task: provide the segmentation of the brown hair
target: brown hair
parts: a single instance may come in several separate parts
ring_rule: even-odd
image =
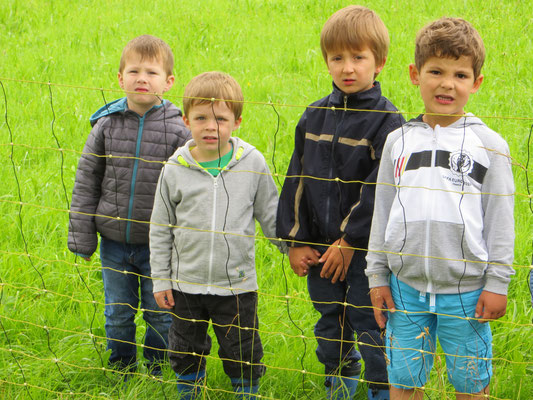
[[[320,44],[324,59],[327,64],[327,52],[337,51],[343,49],[355,49],[359,50],[366,46],[371,50],[375,59],[377,65],[385,62],[387,56],[390,41],[387,29],[378,15],[373,11],[363,6],[351,5],[335,12],[326,22],[321,32]]]
[[[472,64],[475,80],[480,75],[485,57],[485,50],[483,42],[479,34],[471,24],[463,19],[459,18],[455,18],[443,17],[423,27],[418,33],[416,37],[415,62],[417,69],[420,70],[430,57],[434,57],[451,58],[458,59],[462,56],[472,57]]]
[[[193,78],[185,88],[183,102],[183,110],[186,117],[191,107],[196,105],[209,103],[214,99],[223,99],[228,107],[233,111],[236,120],[241,116],[243,107],[243,94],[240,86],[234,78],[227,74],[216,71],[202,73]]]
[[[156,59],[161,61],[166,72],[167,76],[172,75],[172,71],[174,66],[174,59],[172,51],[166,42],[160,39],[151,35],[143,35],[135,38],[128,42],[123,50],[119,67],[119,72],[122,73],[125,67],[127,56],[132,53],[136,53],[141,56],[141,60],[148,59],[154,60]]]

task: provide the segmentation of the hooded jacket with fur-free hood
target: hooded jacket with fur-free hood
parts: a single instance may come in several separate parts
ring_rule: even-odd
[[[191,294],[231,295],[256,290],[257,284],[255,265],[255,220],[259,221],[265,237],[274,239],[278,192],[263,156],[257,149],[238,138],[232,136],[233,155],[227,166],[215,178],[197,163],[189,151],[196,144],[191,140],[171,157],[161,172],[155,198],[151,221],[150,240],[151,263],[154,292],[172,289]],[[272,240],[281,250],[283,246],[280,241]]]
[[[98,243],[97,232],[106,238],[119,242],[134,244],[148,244],[149,221],[158,177],[164,161],[190,138],[190,133],[183,123],[181,111],[169,101],[163,100],[162,104],[153,107],[141,117],[127,108],[127,98],[122,98],[100,108],[91,118],[90,122],[93,127],[87,140],[78,164],[72,199],[69,225],[68,246],[71,251],[82,256],[89,257],[95,252]]]
[[[437,126],[433,129],[420,118],[412,120],[388,136],[384,149],[377,182],[375,206],[370,239],[366,273],[371,287],[388,286],[391,272],[401,281],[423,293],[454,294],[482,289],[505,296],[513,271],[512,265],[514,250],[514,186],[508,145],[501,136],[487,127],[482,121],[471,114],[445,127]]]

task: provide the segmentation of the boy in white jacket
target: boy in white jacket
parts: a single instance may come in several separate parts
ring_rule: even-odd
[[[191,131],[193,139],[171,157],[162,170],[157,188],[151,221],[150,242],[152,272],[155,299],[160,307],[173,310],[173,319],[169,334],[169,360],[178,378],[178,390],[182,399],[200,398],[199,389],[205,376],[205,355],[209,354],[212,339],[206,332],[211,319],[220,347],[219,354],[226,373],[230,378],[238,398],[254,398],[265,369],[261,362],[263,351],[258,331],[257,304],[257,284],[254,257],[255,219],[259,221],[266,237],[275,237],[275,227],[278,192],[262,154],[252,146],[231,135],[240,125],[243,98],[240,86],[231,76],[217,72],[208,72],[193,78],[186,88],[184,95],[184,122]]]
[[[446,358],[448,376],[456,391],[457,399],[482,399],[489,393],[492,351],[490,326],[485,321],[499,318],[505,314],[510,277],[514,272],[512,268],[514,239],[513,202],[514,187],[508,147],[504,139],[471,114],[465,114],[464,109],[470,95],[478,90],[484,77],[480,73],[485,55],[483,43],[477,31],[463,19],[442,18],[426,26],[418,33],[416,41],[415,64],[410,65],[411,82],[419,86],[426,113],[406,124],[389,135],[384,148],[377,181],[376,199],[367,258],[367,269],[375,318],[381,328],[387,326],[386,344],[389,361],[388,372],[391,385],[391,399],[421,399],[433,362],[438,338]],[[390,311],[387,322],[386,309]]]

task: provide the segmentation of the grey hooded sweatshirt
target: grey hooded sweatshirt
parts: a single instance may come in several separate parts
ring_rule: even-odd
[[[107,104],[101,108],[91,117],[90,122],[93,127],[87,140],[78,164],[72,199],[69,225],[68,244],[69,250],[79,255],[89,257],[95,252],[98,243],[97,232],[106,238],[119,242],[134,244],[148,244],[149,221],[158,177],[164,161],[190,138],[190,133],[183,123],[180,110],[167,100],[146,112],[142,117],[128,109],[126,97]]]
[[[470,113],[449,126],[432,128],[419,118],[412,120],[389,135],[384,148],[378,175],[375,205],[370,238],[366,273],[371,287],[388,286],[391,272],[401,281],[423,293],[454,294],[482,289],[499,294],[506,294],[513,271],[514,222],[513,218],[514,186],[508,145],[501,136],[487,127],[482,121]]]
[[[257,149],[238,138],[232,136],[233,156],[227,166],[215,177],[198,165],[190,153],[190,148],[196,144],[191,140],[171,157],[162,170],[157,188],[151,220],[150,237],[151,266],[154,292],[173,289],[192,294],[232,295],[257,289],[254,246],[255,238],[255,220],[259,221],[266,238],[274,238],[278,192],[263,156]],[[281,249],[285,247],[279,240],[270,240]]]

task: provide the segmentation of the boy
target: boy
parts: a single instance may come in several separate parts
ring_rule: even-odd
[[[327,398],[339,399],[354,397],[360,373],[360,354],[354,348],[354,330],[357,334],[365,366],[366,379],[370,384],[369,399],[388,399],[386,367],[380,332],[371,312],[367,277],[363,274],[374,199],[374,187],[381,151],[387,134],[405,122],[392,104],[381,95],[380,85],[375,79],[385,65],[389,43],[388,32],[382,21],[373,11],[361,6],[349,6],[338,11],[329,18],[321,31],[321,47],[323,56],[333,81],[333,92],[328,96],[312,104],[303,114],[296,128],[295,147],[280,198],[277,217],[277,236],[290,241],[289,256],[291,267],[298,276],[307,276],[308,290],[314,306],[321,315],[314,329],[318,347],[316,351],[319,361],[325,365]]]
[[[424,27],[416,37],[415,64],[409,66],[411,82],[419,86],[426,113],[390,134],[385,146],[379,171],[366,274],[369,278],[376,321],[383,329],[386,319],[382,309],[409,311],[391,313],[388,320],[386,345],[390,364],[388,368],[392,399],[421,399],[432,365],[438,337],[446,358],[448,376],[456,391],[456,399],[482,399],[488,396],[492,356],[490,326],[484,322],[505,315],[507,287],[512,273],[514,232],[513,215],[513,180],[508,146],[502,138],[471,114],[463,113],[469,97],[478,90],[483,80],[480,72],[485,56],[483,42],[473,26],[462,19],[442,18]]]
[[[257,304],[257,284],[254,257],[255,218],[259,221],[265,235],[273,238],[275,234],[275,216],[278,193],[264,158],[258,150],[231,134],[240,126],[242,119],[243,98],[240,86],[231,76],[218,72],[207,72],[193,78],[184,91],[184,123],[191,129],[192,139],[172,156],[161,172],[152,214],[150,236],[152,275],[154,282],[154,295],[160,308],[172,309],[173,317],[169,335],[169,359],[178,379],[178,390],[182,399],[200,398],[199,388],[204,380],[206,363],[205,356],[210,352],[211,339],[207,332],[209,318],[212,322],[220,346],[219,355],[238,398],[255,398],[265,368],[261,362],[263,351],[258,331]]]
[[[104,287],[107,347],[111,352],[109,363],[112,368],[125,372],[136,370],[135,316],[140,300],[146,325],[144,356],[148,362],[148,370],[156,374],[160,374],[160,364],[164,359],[171,316],[158,308],[152,294],[152,282],[150,278],[148,225],[157,181],[162,165],[174,151],[188,140],[190,134],[183,124],[180,110],[159,96],[171,88],[174,82],[172,51],[164,41],[147,34],[131,40],[123,50],[118,75],[119,83],[127,97],[106,104],[91,117],[92,128],[78,165],[72,199],[69,227],[68,245],[70,250],[88,261],[96,249],[98,242],[97,232],[101,235],[100,252]]]

